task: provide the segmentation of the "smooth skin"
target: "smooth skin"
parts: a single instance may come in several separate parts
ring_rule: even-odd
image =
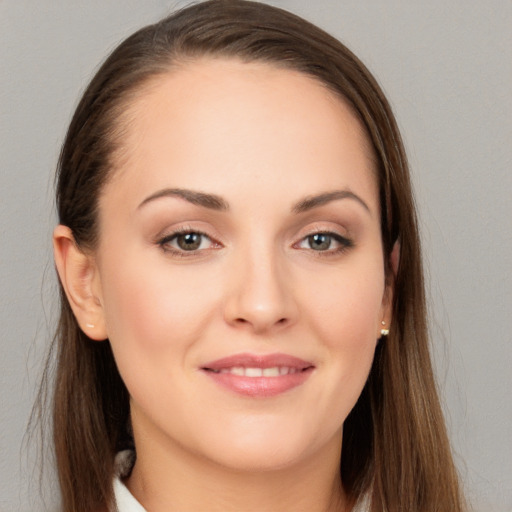
[[[152,81],[133,101],[126,114],[127,136],[112,177],[101,194],[99,212],[100,241],[94,252],[84,253],[76,248],[70,229],[59,225],[54,232],[55,257],[60,276],[80,326],[92,340],[110,340],[119,370],[130,394],[137,460],[127,486],[148,511],[349,510],[339,475],[343,423],[360,394],[369,373],[383,320],[389,327],[393,289],[385,275],[380,228],[380,208],[372,150],[359,121],[348,106],[320,83],[302,74],[260,63],[244,63],[234,60],[202,59],[187,63]],[[247,397],[220,386],[201,369],[207,362],[240,353],[269,354],[285,353],[312,362],[315,369],[303,384],[273,397]]]

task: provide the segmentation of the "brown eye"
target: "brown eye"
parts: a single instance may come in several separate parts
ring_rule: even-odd
[[[203,233],[194,231],[183,231],[168,235],[158,241],[158,245],[165,251],[172,252],[176,254],[192,253],[201,251],[207,249],[216,247],[216,245],[210,238],[210,237]]]
[[[176,236],[176,242],[179,248],[186,251],[191,251],[199,249],[201,245],[204,235],[198,233],[194,233],[193,232],[189,233],[181,234]]]

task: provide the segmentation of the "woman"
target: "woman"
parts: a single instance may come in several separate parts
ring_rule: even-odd
[[[371,74],[343,45],[314,26],[282,10],[252,2],[215,0],[190,7],[132,35],[113,52],[88,86],[71,123],[58,166],[57,202],[60,222],[54,233],[55,259],[62,287],[62,312],[57,336],[58,360],[54,404],[54,437],[64,510],[214,510],[403,511],[464,510],[435,388],[428,349],[420,249],[406,159],[391,109]]]

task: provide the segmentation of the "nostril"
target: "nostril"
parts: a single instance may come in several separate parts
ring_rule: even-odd
[[[271,327],[271,325],[278,326],[284,326],[288,323],[289,319],[287,317],[283,317],[274,322],[259,321],[256,319],[252,320],[247,318],[239,317],[234,320],[234,323],[240,326],[245,325],[253,325],[256,329],[260,330],[263,328]]]

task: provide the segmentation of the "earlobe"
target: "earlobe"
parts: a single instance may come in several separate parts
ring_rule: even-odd
[[[53,238],[54,258],[58,274],[70,305],[81,329],[91,339],[100,341],[106,339],[107,335],[101,298],[99,294],[99,278],[94,258],[78,248],[71,230],[67,226],[59,225],[54,229]]]
[[[393,299],[395,291],[395,283],[399,267],[400,251],[400,245],[399,241],[396,241],[389,257],[388,267],[390,271],[386,277],[386,282],[382,304],[382,308],[380,324],[378,327],[378,337],[387,336],[392,328],[392,311]]]
[[[384,292],[381,311],[381,317],[377,329],[378,334],[377,336],[378,340],[380,337],[389,335],[390,331],[392,328],[392,308],[394,289],[394,282],[388,280]]]

